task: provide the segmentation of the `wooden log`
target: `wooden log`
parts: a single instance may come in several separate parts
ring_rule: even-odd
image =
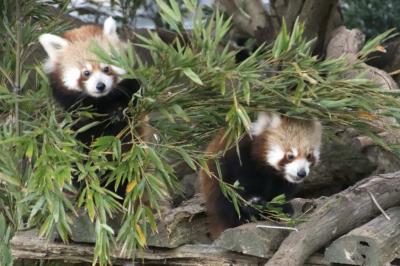
[[[357,53],[362,47],[365,41],[365,37],[362,32],[356,29],[350,30],[342,26],[334,30],[332,34],[332,37],[327,46],[326,53],[326,58],[339,58],[340,56],[344,56],[348,64],[350,65],[358,63]],[[374,82],[385,91],[391,91],[399,89],[397,85],[390,75],[384,71],[374,67],[368,65],[364,63],[360,63],[360,69],[356,70],[349,71],[343,78],[353,78],[360,75],[360,73],[363,73],[363,77],[370,80]]]
[[[337,263],[355,265],[363,265],[367,266],[382,265],[389,265],[394,259],[400,255],[400,207],[395,207],[390,209],[386,212],[390,219],[389,221],[383,214],[334,241],[325,251],[325,258],[331,263]]]
[[[386,209],[400,204],[400,171],[395,173],[373,176],[360,181],[355,185],[343,191],[328,198],[324,204],[318,207],[308,220],[297,227],[300,232],[292,232],[282,243],[278,250],[266,265],[270,266],[283,265],[298,266],[302,265],[311,254],[324,247],[327,243],[368,221],[379,213],[379,210],[371,199],[370,193],[372,193],[383,208]]]
[[[165,210],[157,222],[158,229],[157,233],[148,235],[147,242],[148,246],[164,248],[174,248],[186,244],[208,244],[212,241],[208,237],[208,223],[202,198],[198,193],[192,198],[184,202],[179,206],[175,208]],[[95,227],[89,218],[85,210],[79,210],[77,217],[72,217],[71,232],[70,237],[73,242],[82,243],[94,244],[96,240]],[[113,228],[115,232],[119,232],[122,216],[117,215],[109,221],[109,225]]]
[[[230,265],[262,265],[267,259],[230,252],[212,245],[207,245],[197,244],[195,245],[185,245],[175,249],[148,249],[141,253],[136,254],[135,264],[146,265],[205,265],[209,266]],[[42,238],[38,238],[36,229],[30,231],[18,232],[11,241],[12,253],[15,259],[56,260],[61,260],[72,263],[85,262],[91,262],[93,257],[94,245],[70,244],[65,244],[47,240]],[[131,265],[132,261],[132,256],[124,256],[119,253],[117,247],[111,255],[112,265]],[[328,266],[322,255],[318,254],[311,257],[304,266]]]
[[[158,232],[149,236],[147,242],[150,247],[173,248],[181,246],[185,244],[208,244],[212,241],[208,237],[208,220],[206,216],[204,203],[200,194],[196,194],[193,198],[183,202],[181,205],[176,208],[170,210],[163,214],[158,223]]]

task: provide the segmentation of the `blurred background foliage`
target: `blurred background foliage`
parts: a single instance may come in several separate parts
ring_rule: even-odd
[[[96,8],[97,1],[84,1],[83,6],[77,7],[66,1],[21,1],[8,0],[0,2],[3,18],[0,25],[0,153],[0,237],[0,265],[10,265],[11,259],[7,242],[14,231],[38,227],[40,234],[49,237],[56,231],[64,241],[68,240],[70,218],[80,206],[84,208],[95,225],[97,237],[94,260],[105,266],[109,261],[110,250],[115,243],[121,244],[123,253],[146,247],[146,234],[156,230],[156,220],[161,210],[160,201],[172,190],[177,190],[176,161],[183,161],[194,170],[203,168],[207,171],[205,162],[208,158],[201,151],[219,128],[226,127],[229,146],[233,146],[248,129],[257,112],[263,110],[277,110],[294,117],[304,118],[316,117],[322,120],[326,127],[353,127],[368,135],[375,136],[370,121],[376,118],[375,111],[380,110],[380,115],[389,115],[400,119],[400,102],[394,93],[385,93],[360,75],[353,79],[345,79],[347,70],[358,68],[357,64],[350,66],[340,59],[321,61],[311,53],[312,42],[302,38],[303,26],[298,22],[291,33],[284,26],[273,44],[254,51],[243,62],[236,62],[236,50],[232,48],[229,32],[232,23],[223,13],[200,8],[196,0],[144,1],[121,0],[106,2],[106,8]],[[40,65],[44,55],[37,43],[38,35],[47,32],[57,34],[72,26],[73,19],[65,14],[74,14],[93,22],[100,22],[113,13],[123,25],[134,26],[141,15],[145,16],[157,26],[169,29],[182,36],[189,22],[191,26],[191,45],[187,46],[178,41],[173,45],[166,44],[155,32],[139,38],[141,43],[133,46],[130,53],[109,55],[97,50],[99,57],[127,69],[129,78],[138,78],[143,84],[136,103],[129,107],[130,126],[122,133],[133,136],[133,145],[127,152],[121,153],[121,138],[113,136],[102,137],[96,140],[88,152],[83,152],[88,148],[74,138],[76,134],[71,128],[75,121],[70,114],[63,112],[52,100],[48,81]],[[157,136],[157,140],[145,141],[136,133],[137,117],[150,116],[150,123]],[[122,202],[99,181],[107,172],[107,181],[119,184],[122,180],[128,183],[127,196]],[[124,214],[119,232],[115,232],[108,224],[110,217],[117,213]],[[134,51],[140,46],[150,52],[152,64],[143,63]],[[83,188],[77,199],[70,197],[78,192],[72,185],[72,176],[76,176],[84,183]],[[361,58],[374,49],[383,36],[366,44]],[[237,205],[238,200],[232,187],[225,185],[224,190]],[[79,115],[88,115],[85,109]],[[149,202],[140,201],[145,196]]]
[[[359,0],[355,1],[349,0],[342,0],[341,3],[342,10],[346,25],[351,28],[359,28],[362,32],[366,34],[367,38],[370,38],[390,29],[394,28],[398,31],[400,28],[400,19],[399,15],[400,9],[400,3],[396,0],[389,0],[385,1],[379,0]]]

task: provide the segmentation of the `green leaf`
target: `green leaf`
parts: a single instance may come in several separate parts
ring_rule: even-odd
[[[185,122],[190,122],[190,118],[183,109],[178,105],[176,104],[172,106],[172,107],[178,116],[182,118]]]
[[[88,214],[91,221],[94,222],[95,216],[96,216],[95,207],[93,199],[93,195],[91,191],[87,191],[86,204],[86,209],[88,210]]]
[[[183,70],[184,74],[194,82],[199,85],[204,85],[199,76],[195,73],[194,73],[192,69],[188,68],[184,68]]]
[[[195,171],[197,170],[196,166],[193,160],[189,154],[183,149],[178,149],[175,151],[177,151],[188,166]]]

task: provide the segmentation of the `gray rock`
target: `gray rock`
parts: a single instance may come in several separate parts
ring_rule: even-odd
[[[71,233],[70,237],[73,242],[80,243],[95,243],[96,239],[95,227],[93,223],[91,221],[88,215],[85,211],[81,210],[79,211],[78,212],[78,216],[73,216],[72,218],[71,229]]]
[[[279,229],[257,228],[257,225],[277,225],[271,222],[265,221],[263,222],[245,224],[237,227],[228,229],[223,232],[218,239],[214,240],[214,245],[225,249],[259,257],[268,258],[276,251],[281,243],[291,231]]]

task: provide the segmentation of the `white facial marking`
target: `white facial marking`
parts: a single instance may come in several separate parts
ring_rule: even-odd
[[[104,63],[100,63],[100,68],[102,69],[108,66],[108,65]]]
[[[304,178],[300,178],[296,175],[300,170],[304,170],[306,174],[306,176],[308,175],[310,171],[310,167],[311,163],[305,159],[298,159],[285,165],[284,171],[286,180],[293,183],[299,183],[303,182]]]
[[[86,64],[85,67],[86,70],[92,71],[93,68],[91,64]]]
[[[103,29],[103,33],[104,35],[112,38],[117,38],[118,40],[117,30],[117,26],[116,22],[112,17],[108,17],[104,22]]]
[[[94,97],[101,97],[106,95],[111,91],[113,84],[113,78],[110,76],[103,73],[99,71],[97,71],[92,73],[92,74],[89,78],[85,83],[86,93],[91,96]],[[98,91],[97,86],[100,82],[105,84],[105,89],[102,91]]]
[[[264,130],[268,128],[273,129],[279,127],[281,123],[281,119],[279,115],[279,114],[274,113],[270,113],[268,114],[264,112],[260,112],[258,116],[257,120],[251,124],[250,133],[253,136],[258,136],[262,134]]]
[[[63,82],[66,87],[70,90],[75,90],[80,91],[81,89],[79,88],[78,81],[80,77],[81,73],[81,71],[77,68],[70,68],[65,71],[64,70],[63,78]]]
[[[292,153],[294,157],[297,157],[298,155],[298,150],[296,148],[292,148]]]
[[[284,158],[285,154],[284,150],[278,145],[273,145],[268,151],[266,157],[267,163],[273,167],[277,169],[279,169],[279,162]]]
[[[313,154],[315,158],[315,163],[317,164],[319,162],[320,156],[320,148],[318,147],[314,149]]]

